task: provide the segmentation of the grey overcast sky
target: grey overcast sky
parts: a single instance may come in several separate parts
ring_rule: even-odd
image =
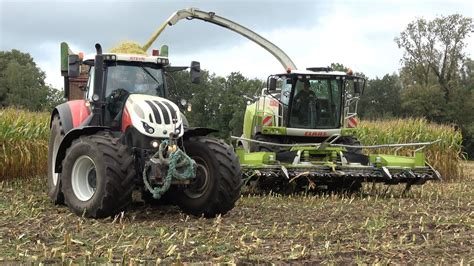
[[[163,21],[177,10],[189,7],[210,11],[240,23],[267,38],[285,51],[300,68],[315,66],[326,66],[333,62],[341,63],[372,78],[399,71],[402,52],[393,41],[409,22],[421,17],[431,19],[437,16],[457,13],[470,17],[474,16],[474,0],[430,0],[422,1],[408,0],[386,1],[379,0],[343,1],[316,0],[312,1],[251,0],[235,1],[203,0],[199,1],[161,0],[102,0],[90,1],[69,0],[65,1],[41,0],[0,0],[0,50],[18,49],[30,53],[47,76],[46,82],[57,88],[63,87],[59,69],[59,43],[66,40],[76,52],[94,53],[94,43],[99,42],[107,50],[123,40],[132,40],[143,44]],[[214,25],[200,21],[189,21],[183,20],[176,25],[168,28],[155,43],[154,48],[166,43],[170,48],[170,60],[173,65],[188,65],[191,60],[200,61],[202,67],[219,75],[226,75],[234,71],[239,71],[249,78],[265,78],[268,74],[283,71],[277,60],[259,46],[232,32]],[[474,57],[474,35],[468,41],[467,53]]]

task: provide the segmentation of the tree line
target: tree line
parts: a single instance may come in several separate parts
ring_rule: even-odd
[[[359,115],[363,119],[384,119],[398,117],[424,117],[433,122],[456,125],[463,135],[465,151],[470,158],[474,158],[474,62],[466,52],[466,42],[472,32],[473,24],[472,18],[456,15],[441,16],[431,20],[420,18],[413,21],[394,39],[395,43],[404,53],[401,59],[402,68],[397,72],[369,79],[360,103]],[[247,103],[259,95],[266,81],[246,78],[237,71],[223,78],[204,70],[200,85],[191,84],[187,72],[177,72],[169,74],[167,78],[170,89],[170,98],[180,106],[192,125],[220,129],[219,137],[241,134],[244,114]],[[44,82],[45,74],[35,63],[29,54],[15,50],[10,51],[0,51],[0,107],[17,106],[36,111],[41,110],[49,110],[62,101],[62,93]],[[345,70],[344,64],[336,63],[332,67],[338,70]]]
[[[361,117],[368,119],[380,119],[392,117],[424,117],[433,122],[455,125],[462,132],[464,149],[470,158],[474,158],[474,62],[466,52],[466,42],[474,27],[472,18],[455,15],[437,17],[432,20],[418,19],[408,24],[404,31],[395,40],[397,46],[405,52],[401,59],[402,67],[398,73],[387,74],[381,78],[370,79],[361,101]]]

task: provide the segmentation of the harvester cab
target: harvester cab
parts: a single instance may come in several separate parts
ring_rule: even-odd
[[[152,56],[141,54],[103,53],[100,45],[96,43],[96,54],[85,58],[73,53],[66,43],[61,43],[61,71],[64,77],[66,95],[70,95],[82,72],[87,74],[86,78],[81,80],[82,98],[69,101],[54,108],[51,115],[51,130],[48,159],[48,195],[57,204],[65,203],[76,214],[91,217],[104,217],[114,215],[123,210],[132,200],[132,192],[136,189],[140,190],[145,201],[164,200],[169,203],[176,204],[186,213],[209,217],[225,213],[232,209],[240,195],[241,177],[237,156],[230,146],[219,140],[207,136],[213,129],[190,127],[177,105],[168,99],[168,88],[165,76],[170,72],[189,68],[170,66],[166,47],[162,48],[162,55],[155,49]],[[192,83],[199,82],[200,63],[192,61],[190,68]]]
[[[335,71],[328,67],[322,68],[309,68],[305,71],[295,70],[269,76],[266,87],[257,101],[247,107],[244,120],[243,138],[254,139],[279,143],[320,142],[333,135],[346,135],[341,140],[349,141],[352,133],[357,124],[357,109],[358,101],[365,85],[365,78],[352,75],[352,71],[345,72]],[[272,150],[267,146],[242,140],[237,142],[248,151]]]

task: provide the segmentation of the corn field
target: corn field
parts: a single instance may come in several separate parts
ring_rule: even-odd
[[[462,138],[461,133],[455,130],[452,126],[430,123],[423,119],[399,119],[397,120],[371,121],[361,121],[357,135],[363,144],[368,145],[390,143],[424,142],[440,139],[440,142],[425,148],[428,162],[439,171],[445,180],[452,181],[463,179],[461,142]],[[0,110],[0,180],[37,176],[45,176],[47,172],[47,155],[49,132],[49,114],[31,112],[10,108]],[[401,149],[398,154],[409,154],[411,150]],[[394,149],[379,149],[384,153],[391,153]]]
[[[440,139],[440,141],[425,148],[426,159],[435,169],[439,171],[444,180],[451,181],[459,180],[463,178],[463,171],[462,136],[460,132],[455,130],[453,126],[430,123],[423,119],[393,119],[395,120],[372,121],[362,121],[359,126],[357,134],[358,139],[365,145],[397,143],[429,142]],[[413,149],[405,148],[398,152],[399,155],[409,155],[413,154]],[[381,153],[394,153],[394,148],[384,148],[377,151]]]
[[[49,113],[41,113],[31,112],[10,108],[5,109],[0,109],[0,180],[23,177],[40,176],[45,176],[47,173],[47,159],[49,128]]]

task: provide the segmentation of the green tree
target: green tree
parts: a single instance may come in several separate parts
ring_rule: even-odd
[[[442,89],[437,85],[422,85],[416,84],[408,87],[404,89],[401,96],[402,102],[401,106],[403,111],[404,115],[414,117],[426,117],[428,120],[441,122],[446,116],[446,107],[447,107]]]
[[[420,18],[413,22],[409,23],[406,29],[395,40],[398,46],[404,50],[404,54],[402,59],[404,76],[409,78],[404,80],[410,82],[414,81],[421,86],[432,85],[433,81],[437,82],[440,87],[443,91],[445,100],[448,101],[452,90],[456,87],[459,76],[459,71],[466,56],[464,50],[466,46],[466,41],[471,31],[472,19],[455,13],[454,15],[442,16],[430,21]]]
[[[471,59],[467,58],[465,51],[467,38],[470,36],[473,19],[456,14],[448,16],[442,16],[429,21],[421,19],[411,22],[395,41],[404,51],[404,55],[402,59],[403,66],[400,72],[401,79],[403,83],[402,106],[406,115],[415,116],[424,116],[433,121],[444,123],[455,123],[463,133],[465,151],[474,157],[474,147],[473,143],[474,135],[473,129],[474,119],[474,88],[472,73],[474,65]]]
[[[258,95],[264,85],[262,81],[254,78],[253,80],[245,78],[240,72],[234,72],[226,77],[222,93],[218,100],[220,104],[219,110],[220,124],[226,127],[226,131],[230,134],[239,136],[242,134],[244,114],[245,114],[246,104],[248,99]]]
[[[172,79],[168,77],[170,99],[180,106],[181,100],[185,100],[186,104],[181,106],[181,110],[186,116],[191,126],[213,128],[219,130],[218,137],[227,138],[231,135],[242,135],[243,120],[247,98],[251,98],[257,95],[262,88],[263,84],[261,80],[255,79],[251,80],[246,78],[238,72],[232,73],[226,77],[221,77],[203,70],[200,84],[190,84],[189,72],[184,71],[172,73]]]
[[[362,118],[375,119],[387,117],[401,116],[401,99],[400,94],[402,86],[398,75],[394,74],[391,75],[387,74],[381,79],[377,77],[374,79],[368,81],[360,102],[360,110],[359,112]]]
[[[48,87],[48,91],[46,99],[46,104],[45,104],[43,109],[47,111],[50,111],[57,106],[65,102],[66,100],[64,97],[64,92],[51,87]]]
[[[11,51],[0,51],[0,107],[11,106],[21,107],[36,111],[47,109],[50,105],[49,100],[57,101],[57,93],[44,83],[45,74],[36,64],[31,56],[27,53],[23,53],[17,50]]]

